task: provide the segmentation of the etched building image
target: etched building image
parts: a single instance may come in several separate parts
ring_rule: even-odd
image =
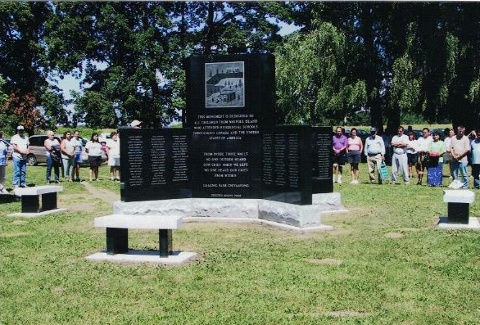
[[[245,95],[244,74],[244,61],[238,62],[229,62],[207,63],[205,65],[205,108],[216,107],[244,107],[245,103],[244,99]]]

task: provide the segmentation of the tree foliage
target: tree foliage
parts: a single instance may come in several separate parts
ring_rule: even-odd
[[[74,114],[70,117],[73,123],[84,122],[89,126],[112,127],[125,124],[133,119],[142,119],[147,125],[161,126],[178,119],[180,110],[185,107],[185,76],[183,60],[193,54],[211,55],[233,53],[273,52],[277,58],[277,97],[280,122],[340,123],[358,120],[357,115],[370,114],[370,123],[382,129],[385,122],[392,129],[408,116],[432,122],[452,121],[453,125],[464,124],[469,128],[479,125],[480,43],[480,3],[322,2],[0,2],[0,76],[4,81],[0,90],[11,100],[2,106],[0,128],[12,128],[26,116],[15,114],[25,109],[38,110],[42,116],[33,119],[32,129],[68,123],[69,115],[65,109],[66,102],[55,80],[71,73],[81,81],[81,91],[73,95]],[[299,32],[283,37],[279,35],[279,20],[302,27]]]
[[[277,52],[277,67],[276,71],[278,107],[285,122],[290,123],[297,123],[301,121],[315,124],[326,123],[334,123],[361,109],[366,103],[366,92],[365,83],[360,80],[354,80],[349,72],[352,68],[348,66],[348,49],[350,45],[343,34],[330,23],[320,23],[317,28],[306,34],[297,34],[289,38]]]
[[[49,20],[53,13],[51,4],[43,2],[0,2],[0,61],[0,75],[5,82],[2,86],[3,92],[9,96],[8,103],[4,104],[0,127],[7,129],[14,129],[16,125],[22,123],[28,125],[28,131],[33,132],[36,127],[45,127],[67,122],[67,115],[63,107],[63,96],[59,95],[59,90],[56,86],[49,83],[49,64],[45,54],[47,49],[45,39],[49,32],[45,26],[45,22]],[[43,107],[43,118],[36,118],[38,107]]]

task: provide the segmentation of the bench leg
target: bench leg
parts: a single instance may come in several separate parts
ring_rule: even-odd
[[[469,222],[469,204],[467,203],[448,203],[448,221],[449,223],[453,223],[468,224]]]
[[[25,213],[38,213],[40,209],[39,208],[39,199],[38,195],[22,195],[22,212]]]
[[[42,211],[45,211],[57,209],[57,193],[55,192],[53,193],[47,193],[42,195]]]
[[[172,230],[170,229],[160,229],[159,232],[159,245],[160,243],[159,251],[160,257],[167,257],[173,253],[172,244]]]
[[[128,253],[128,229],[118,228],[106,228],[106,238],[107,254],[113,254]]]

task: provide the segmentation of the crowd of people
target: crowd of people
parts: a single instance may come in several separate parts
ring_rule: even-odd
[[[89,141],[84,144],[78,130],[74,131],[73,134],[69,131],[65,131],[60,141],[55,135],[53,131],[49,130],[46,133],[46,138],[43,144],[45,149],[46,161],[46,184],[52,183],[51,175],[53,170],[54,177],[53,182],[60,183],[61,179],[60,172],[64,181],[68,182],[81,181],[80,176],[80,167],[83,162],[82,154],[84,149],[88,156],[89,170],[89,182],[99,180],[99,167],[102,163],[102,157],[104,154],[107,158],[107,163],[110,169],[110,181],[120,181],[120,140],[117,132],[112,132],[109,139],[104,143],[100,143],[98,133],[93,133]],[[22,188],[27,186],[26,176],[27,172],[27,158],[30,153],[30,148],[29,137],[25,135],[25,128],[20,125],[17,128],[17,133],[11,138],[10,143],[13,148],[12,156],[13,170],[13,188]],[[0,194],[8,194],[5,184],[6,168],[8,165],[8,146],[4,141],[0,141]],[[141,128],[141,122],[135,119],[131,124],[131,128]],[[0,131],[0,140],[3,140],[3,132]]]
[[[391,181],[398,185],[400,173],[404,184],[409,186],[415,168],[417,184],[422,186],[426,170],[426,184],[430,186],[443,186],[443,165],[448,165],[449,176],[452,180],[449,188],[468,188],[468,165],[470,156],[471,172],[474,180],[472,185],[476,189],[480,189],[480,130],[474,130],[465,136],[465,128],[460,126],[455,130],[445,129],[445,140],[438,131],[432,132],[427,128],[422,129],[422,135],[417,139],[416,135],[411,129],[404,135],[404,129],[401,125],[397,130],[397,134],[392,137],[384,134],[378,136],[376,127],[370,128],[370,136],[363,141],[357,134],[357,130],[353,128],[347,138],[342,127],[337,127],[332,139],[333,161],[333,182],[342,183],[343,168],[346,163],[350,164],[351,184],[359,184],[359,165],[364,154],[367,164],[370,183],[381,183],[385,181],[380,170],[387,157],[391,158]],[[59,142],[53,131],[49,130],[44,145],[46,152],[46,183],[51,184],[51,174],[53,169],[55,183],[60,183],[60,172],[66,182],[80,181],[80,167],[83,162],[83,142],[78,130],[73,133],[66,131]],[[106,155],[112,181],[120,181],[120,140],[117,132],[111,132],[111,138],[104,144],[100,143],[98,133],[93,133],[90,139],[85,145],[85,151],[88,155],[89,171],[89,181],[99,180],[99,167],[102,163],[102,154]],[[12,157],[13,163],[13,188],[26,187],[27,158],[29,153],[29,139],[25,134],[25,128],[20,125],[10,142],[13,147]],[[6,166],[8,165],[7,146],[4,142],[0,141],[0,194],[9,193],[4,186]],[[141,128],[141,122],[135,119],[131,124],[131,128]],[[0,140],[4,138],[0,131]]]
[[[380,170],[387,156],[391,156],[391,181],[395,184],[399,184],[399,176],[402,175],[404,184],[409,185],[413,176],[413,169],[416,170],[417,185],[422,185],[426,174],[426,184],[430,186],[443,186],[443,168],[444,164],[448,165],[449,176],[452,181],[448,187],[456,189],[460,188],[464,189],[468,188],[468,165],[470,156],[471,172],[473,179],[473,185],[474,189],[480,189],[480,130],[473,130],[466,136],[465,127],[460,126],[456,130],[445,129],[444,141],[440,132],[432,132],[427,128],[423,128],[422,135],[417,139],[416,134],[411,130],[404,134],[404,129],[401,125],[397,130],[397,134],[390,138],[388,135],[378,135],[375,126],[370,129],[371,134],[365,141],[365,146],[357,135],[357,130],[353,127],[348,138],[341,127],[337,127],[332,139],[333,159],[333,182],[342,183],[342,170],[347,161],[351,167],[351,184],[358,184],[359,174],[358,166],[362,153],[366,158],[368,167],[369,179],[371,183],[381,183],[388,180],[382,178]]]

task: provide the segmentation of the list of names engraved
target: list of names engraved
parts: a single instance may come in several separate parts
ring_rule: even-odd
[[[144,184],[143,173],[143,169],[144,159],[143,155],[144,151],[143,144],[143,136],[139,135],[132,136],[127,137],[128,159],[128,185],[132,187],[137,186],[141,186]]]

